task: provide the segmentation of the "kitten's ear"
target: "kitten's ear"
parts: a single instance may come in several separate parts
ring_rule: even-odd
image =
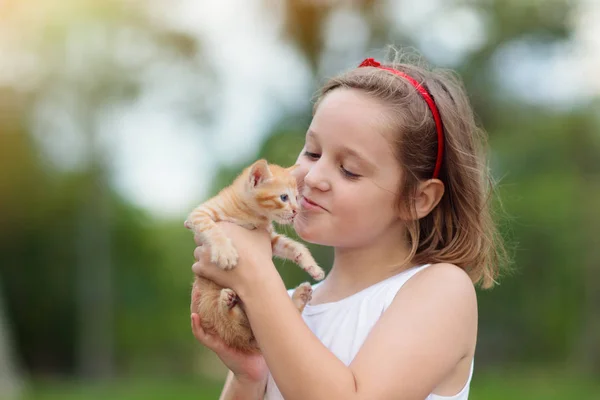
[[[252,187],[255,187],[261,183],[271,178],[272,174],[269,168],[266,160],[262,159],[257,161],[251,166],[249,174],[249,181]]]

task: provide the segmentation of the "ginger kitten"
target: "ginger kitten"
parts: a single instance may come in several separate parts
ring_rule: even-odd
[[[234,181],[231,185],[220,191],[217,195],[195,208],[185,222],[185,226],[201,237],[202,242],[208,245],[212,262],[226,270],[234,268],[238,259],[238,254],[231,241],[215,222],[222,221],[232,222],[249,229],[265,229],[270,233],[273,255],[296,262],[299,266],[317,280],[323,279],[325,273],[316,263],[306,246],[276,232],[273,227],[272,221],[282,224],[291,224],[298,211],[296,179],[289,173],[294,167],[284,168],[261,159],[245,169]],[[216,334],[224,340],[226,344],[243,352],[251,352],[259,350],[246,315],[239,303],[236,293],[232,289],[222,287],[204,278],[196,277],[192,289],[191,311],[200,314],[203,328],[208,332]],[[310,298],[313,291],[309,283],[303,283],[297,287],[291,299],[301,313]]]

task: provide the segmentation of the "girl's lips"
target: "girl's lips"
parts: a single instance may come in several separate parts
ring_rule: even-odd
[[[323,207],[307,198],[303,196],[300,201],[302,208],[309,210],[322,210],[326,211]]]

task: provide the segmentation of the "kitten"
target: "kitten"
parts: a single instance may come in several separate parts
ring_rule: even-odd
[[[296,179],[289,173],[294,167],[284,168],[261,159],[245,169],[230,186],[226,187],[215,196],[194,209],[185,222],[185,226],[201,237],[202,242],[208,244],[212,262],[227,270],[236,266],[238,254],[231,241],[215,222],[228,221],[250,229],[265,229],[270,233],[273,255],[294,261],[317,281],[323,279],[325,273],[317,264],[307,248],[302,244],[276,232],[271,223],[291,224],[298,212]],[[234,291],[228,288],[223,288],[204,278],[196,277],[192,289],[191,311],[200,314],[203,327],[207,332],[215,333],[230,346],[244,352],[259,351],[247,318]],[[309,299],[313,290],[309,283],[302,283],[293,293],[292,300],[301,313]]]

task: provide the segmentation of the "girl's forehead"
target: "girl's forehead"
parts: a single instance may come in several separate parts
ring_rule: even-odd
[[[342,118],[342,124],[345,120],[349,124],[371,125],[375,124],[382,119],[386,119],[388,109],[382,101],[358,89],[344,88],[338,88],[328,93],[321,100],[314,116],[318,116],[330,118]]]
[[[384,105],[378,100],[361,91],[354,89],[336,89],[325,96],[321,101],[316,111],[306,138],[334,145],[340,145],[354,152],[377,158],[382,157],[384,153],[393,156],[393,149],[389,126],[388,111]],[[376,159],[378,162],[383,160]]]

